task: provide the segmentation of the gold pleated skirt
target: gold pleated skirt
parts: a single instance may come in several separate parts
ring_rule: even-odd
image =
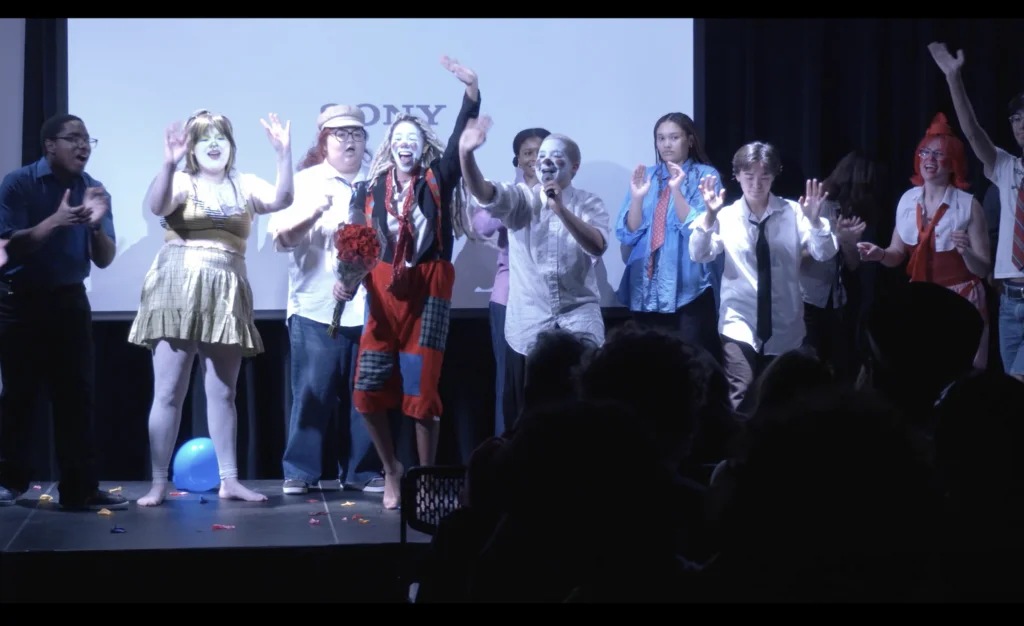
[[[176,339],[241,346],[244,356],[253,356],[264,351],[262,340],[254,324],[253,294],[248,281],[244,256],[218,247],[186,245],[167,243],[160,250],[144,280],[139,308],[129,335],[129,342],[152,349],[159,339]]]

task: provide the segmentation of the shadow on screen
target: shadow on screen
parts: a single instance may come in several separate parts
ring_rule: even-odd
[[[614,226],[630,180],[631,171],[619,164],[605,161],[585,161],[573,181],[573,186],[600,196],[604,202],[609,220],[609,235],[608,248],[602,260],[597,264],[596,269],[602,307],[616,307],[621,306],[615,295],[624,267],[620,245],[614,234]],[[612,271],[607,267],[610,262],[612,266]]]
[[[489,303],[497,267],[497,250],[485,244],[467,241],[453,262],[455,270],[455,282],[453,288],[453,308],[459,309],[474,308],[486,309]]]

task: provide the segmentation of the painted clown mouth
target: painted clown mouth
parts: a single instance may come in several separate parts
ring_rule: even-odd
[[[412,163],[413,159],[413,153],[410,151],[399,151],[398,154],[399,160],[403,165],[407,165]]]

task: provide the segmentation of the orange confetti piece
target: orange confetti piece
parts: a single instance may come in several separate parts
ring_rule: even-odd
[[[350,507],[355,505],[355,503],[351,501],[345,501],[340,504],[340,506],[345,507]]]
[[[170,496],[183,496],[188,495],[189,492],[185,491],[174,491],[169,493]]]
[[[105,508],[104,508],[97,512],[98,515],[111,516],[114,514],[109,510]]]
[[[366,524],[370,523],[370,520],[365,518],[361,519],[359,521],[360,524]]]
[[[40,502],[48,502],[53,500],[53,496],[46,494],[44,494],[39,497]]]

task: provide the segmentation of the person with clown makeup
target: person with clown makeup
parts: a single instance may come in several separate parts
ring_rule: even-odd
[[[505,336],[508,345],[503,405],[504,416],[514,424],[526,408],[526,358],[540,333],[559,328],[582,337],[592,346],[599,347],[604,343],[605,331],[595,266],[606,250],[610,236],[610,217],[601,198],[571,184],[581,165],[581,152],[577,142],[562,134],[549,134],[541,141],[534,164],[537,183],[495,183],[485,178],[478,165],[474,153],[485,143],[492,121],[485,116],[471,122],[461,137],[459,147],[465,186],[480,208],[501,221],[508,230],[509,267],[509,291]]]
[[[153,481],[151,491],[137,501],[140,506],[155,506],[163,502],[168,490],[168,469],[180,424],[181,410],[188,388],[193,360],[198,354],[204,377],[209,430],[220,468],[220,498],[260,502],[268,499],[239,483],[236,455],[236,428],[235,390],[242,359],[263,352],[263,343],[254,323],[253,297],[246,270],[245,253],[254,215],[272,213],[286,208],[294,201],[289,122],[283,126],[273,113],[269,123],[261,120],[277,159],[277,183],[275,187],[256,176],[236,171],[236,145],[231,122],[225,116],[204,110],[191,115],[183,129],[178,122],[165,131],[163,164],[149,188],[144,203],[160,220],[165,229],[165,242],[144,279],[139,307],[128,340],[153,351],[154,396],[149,419],[149,430]],[[183,158],[186,162],[180,172],[176,166]]]
[[[361,211],[386,239],[381,261],[364,280],[368,307],[357,359],[353,398],[356,410],[362,413],[385,471],[384,508],[393,509],[399,507],[401,478],[405,470],[396,458],[387,412],[398,408],[415,422],[417,453],[420,465],[433,464],[443,407],[438,388],[447,337],[455,271],[451,261],[454,239],[466,233],[458,141],[469,120],[478,116],[481,99],[474,71],[445,56],[440,63],[465,85],[465,94],[446,148],[423,119],[403,112],[396,116],[371,163],[366,181],[357,182],[352,196],[351,214]],[[345,285],[340,296],[345,301],[354,296],[359,285]]]

